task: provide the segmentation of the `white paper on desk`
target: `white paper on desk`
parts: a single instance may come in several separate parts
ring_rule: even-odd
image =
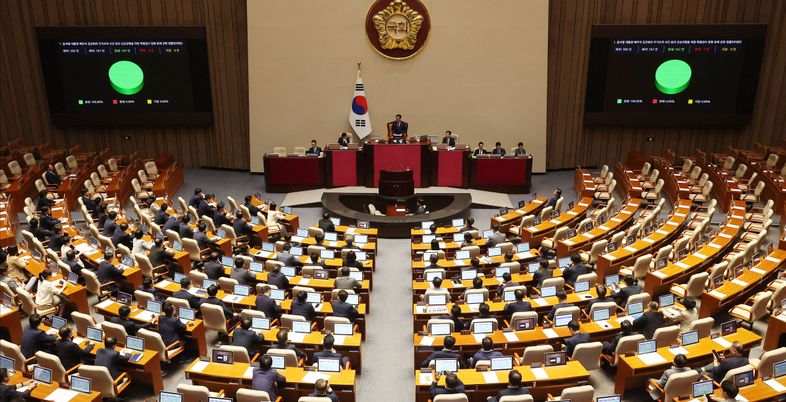
[[[504,332],[503,334],[508,342],[515,342],[519,340],[518,335],[514,332]]]
[[[770,387],[775,391],[779,393],[786,391],[786,386],[785,386],[781,384],[775,379],[770,379],[763,382]]]
[[[355,232],[355,228],[351,227],[350,227],[346,229],[345,233],[350,234],[354,233]]]
[[[74,337],[72,341],[76,344],[79,345],[81,345],[85,340],[85,338],[79,337]]]
[[[95,251],[91,245],[87,243],[82,243],[75,245],[75,249],[81,253],[82,254],[87,254],[91,253]]]
[[[157,285],[161,287],[167,287],[172,284],[172,282],[168,280],[163,280],[157,283]]]
[[[724,299],[726,296],[725,294],[716,290],[714,290],[710,292],[710,295],[720,299]]]
[[[663,235],[667,235],[668,233],[668,232],[661,229],[657,229],[659,230],[656,230],[656,233]]]
[[[742,287],[747,287],[748,285],[748,283],[735,278],[731,282],[738,285]]]
[[[487,371],[482,373],[484,380],[487,384],[492,383],[499,383],[500,381],[496,371]]]
[[[346,336],[344,335],[334,335],[334,343],[337,345],[343,345],[345,342]]]
[[[462,260],[457,260],[459,259],[455,260],[454,261],[454,265],[457,266],[464,266],[466,265],[464,261]]]
[[[4,315],[12,311],[11,310],[11,309],[3,305],[0,305],[0,315]]]
[[[723,338],[724,337],[719,337],[712,340],[721,346],[725,349],[729,348],[731,345],[731,343]]]
[[[647,354],[637,355],[637,357],[646,365],[651,365],[660,364],[668,361],[658,353],[645,353]]]
[[[479,343],[488,335],[484,334],[473,334],[474,337],[476,342]]]
[[[192,366],[191,371],[196,372],[201,372],[207,367],[209,363],[204,361],[199,361]]]
[[[47,396],[44,400],[47,401],[59,401],[57,402],[65,401],[69,401],[79,395],[76,391],[71,390],[62,388],[58,388]]]
[[[242,301],[242,297],[237,295],[227,295],[221,299],[224,301],[230,303],[238,303],[241,299]]]
[[[711,247],[718,249],[722,248],[720,247],[722,246],[712,242],[711,243],[707,243],[708,246]]]
[[[605,320],[599,320],[601,321],[596,321],[596,324],[605,329],[610,328],[611,328],[611,325]]]
[[[655,240],[648,237],[646,237],[642,239],[642,241],[652,244],[656,241]]]
[[[679,261],[674,264],[675,265],[681,268],[686,269],[690,267],[690,266],[680,261]]]
[[[625,250],[630,252],[634,252],[638,251],[638,249],[634,247],[630,246],[627,246],[623,248],[625,249]]]
[[[23,386],[16,389],[18,393],[22,393],[26,392],[29,388],[28,386]]]
[[[738,394],[735,398],[736,401],[744,402],[748,402],[748,399],[743,396],[744,395]]]
[[[248,367],[244,373],[243,376],[244,379],[250,379],[253,377],[253,373],[254,367]]]
[[[310,279],[308,278],[303,278],[297,283],[300,285],[308,285],[310,283]]]
[[[138,313],[134,318],[139,319],[145,321],[152,321],[155,316],[155,314],[149,311],[145,311]]]
[[[766,272],[760,269],[756,268],[751,268],[750,271],[760,275],[762,275],[766,274]]]
[[[435,340],[435,338],[428,336],[423,336],[420,341],[419,344],[419,345],[424,346],[432,346]]]
[[[672,348],[668,348],[669,352],[676,356],[677,355],[679,354],[688,355],[689,352],[684,348],[680,346],[681,347]]]
[[[494,217],[495,220],[499,222],[501,222],[505,219],[501,216],[496,216],[498,217]]]
[[[549,303],[546,299],[542,298],[538,298],[536,299],[532,299],[533,302],[539,306],[547,306]]]
[[[288,340],[292,342],[298,343],[303,342],[304,339],[306,334],[302,333],[290,332],[288,334]]]
[[[105,309],[115,303],[113,300],[109,299],[108,299],[96,304],[95,307]]]
[[[702,259],[706,259],[709,258],[705,255],[701,253],[697,253],[699,252],[695,253],[694,252],[694,257],[695,256]]]
[[[617,316],[616,321],[621,324],[622,322],[627,321],[631,322],[635,319],[631,316],[626,316],[622,317],[618,317]]]
[[[549,377],[548,373],[546,372],[544,368],[532,368],[531,370],[536,379],[548,379]]]
[[[781,261],[778,259],[774,258],[770,256],[766,256],[768,257],[765,257],[765,260],[776,263],[780,263]]]
[[[544,329],[543,332],[549,339],[559,337],[559,336],[554,329],[550,328],[546,328],[548,329]]]
[[[655,271],[651,273],[655,276],[659,278],[665,278],[667,275],[663,272],[659,271]]]
[[[308,372],[303,376],[301,381],[313,384],[318,380],[321,379],[328,380],[330,377],[327,375],[317,372]]]
[[[431,384],[433,381],[433,377],[431,373],[420,373],[419,376],[419,383],[422,384]]]
[[[467,304],[469,310],[475,312],[477,312],[479,309],[479,304]]]

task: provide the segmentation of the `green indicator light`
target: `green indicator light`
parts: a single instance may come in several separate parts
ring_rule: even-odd
[[[78,104],[81,105],[83,105],[83,100],[78,100]]]
[[[655,84],[657,89],[664,94],[671,95],[677,94],[685,90],[689,86],[692,73],[692,68],[685,62],[678,59],[673,59],[662,63],[657,69],[655,73]]]
[[[618,104],[621,104],[622,103],[622,99],[620,98],[618,98],[617,101]]]
[[[114,63],[108,70],[108,77],[113,89],[119,93],[125,95],[133,95],[139,92],[142,88],[144,84],[144,74],[142,70],[137,64],[130,61],[123,60]]]

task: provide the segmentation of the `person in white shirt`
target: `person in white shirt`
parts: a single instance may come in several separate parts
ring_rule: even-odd
[[[50,281],[54,274],[53,272],[47,269],[42,272],[39,276],[38,287],[35,298],[35,302],[37,306],[36,311],[42,315],[45,311],[45,310],[53,306],[57,306],[61,304],[61,300],[59,296],[62,294],[65,288],[65,284],[64,280]]]
[[[132,243],[132,250],[131,250],[133,254],[141,254],[146,255],[148,251],[152,248],[152,243],[144,240],[143,238],[143,234],[141,230],[137,230],[133,233],[134,237]]]
[[[266,222],[266,226],[268,227],[268,233],[279,233],[284,234],[286,231],[283,225],[278,222],[280,219],[284,219],[285,215],[277,210],[277,206],[276,203],[271,203],[268,210]]]

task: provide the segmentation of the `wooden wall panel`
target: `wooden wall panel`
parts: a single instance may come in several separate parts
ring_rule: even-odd
[[[547,120],[548,142],[547,169],[571,168],[577,165],[596,165],[623,160],[629,151],[635,150],[650,154],[660,154],[670,147],[679,155],[691,154],[696,147],[712,151],[724,149],[728,144],[737,147],[750,147],[756,142],[767,144],[780,144],[786,136],[786,9],[786,1],[775,0],[551,0],[549,30],[548,116]],[[627,24],[631,23],[653,24],[728,23],[768,23],[769,27],[756,104],[750,124],[739,127],[659,127],[583,126],[584,100],[591,28],[593,24]],[[653,142],[647,142],[647,137],[653,137]]]
[[[2,0],[0,7],[0,144],[21,135],[26,144],[41,144],[49,142],[58,147],[68,147],[78,143],[85,150],[96,150],[109,147],[115,152],[130,153],[138,150],[143,157],[151,157],[163,152],[171,152],[186,166],[205,166],[238,169],[249,169],[248,145],[249,141],[248,116],[246,0]],[[93,127],[65,128],[53,127],[49,118],[34,30],[36,26],[51,25],[205,25],[207,35],[214,117],[214,125],[193,127],[171,126],[121,128]]]

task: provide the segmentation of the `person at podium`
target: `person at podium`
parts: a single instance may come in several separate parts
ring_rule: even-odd
[[[502,147],[501,142],[500,143],[499,141],[495,143],[495,147],[493,148],[491,153],[495,155],[504,156],[505,156],[505,149]]]
[[[519,156],[526,156],[526,149],[525,151],[523,142],[519,142],[517,145],[517,148],[515,148],[514,156],[518,157]]]
[[[388,138],[390,143],[401,144],[406,143],[407,137],[408,123],[404,122],[401,118],[402,118],[401,114],[396,114],[394,121],[388,123]]]
[[[476,156],[481,155],[485,155],[489,153],[485,148],[484,150],[484,143],[479,141],[477,149],[474,150],[473,155]]]
[[[316,140],[311,139],[311,145],[306,152],[307,155],[319,155],[322,153],[322,149],[318,146]]]
[[[445,135],[442,140],[442,144],[446,144],[449,148],[455,148],[456,144],[456,139],[452,136],[452,132],[448,129],[445,133]]]
[[[346,132],[342,132],[337,142],[341,147],[346,147],[350,144],[350,139],[347,133]]]

